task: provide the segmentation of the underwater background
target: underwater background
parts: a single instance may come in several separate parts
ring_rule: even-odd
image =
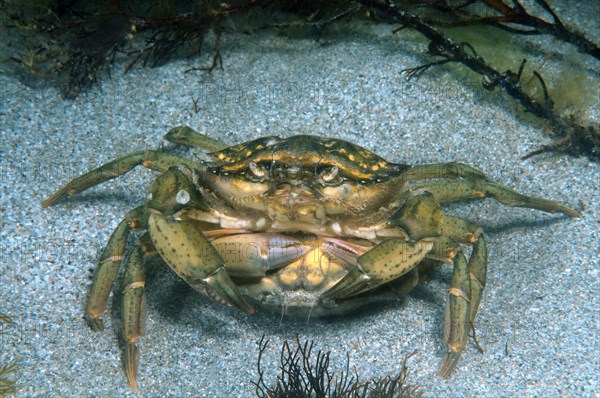
[[[0,78],[0,310],[15,322],[0,325],[0,365],[17,362],[16,396],[135,396],[124,375],[120,336],[119,306],[110,300],[103,333],[92,333],[83,317],[93,270],[111,233],[127,211],[142,204],[154,174],[142,168],[43,210],[40,201],[76,176],[131,151],[160,148],[163,136],[171,127],[184,124],[231,145],[266,135],[309,134],[350,140],[393,162],[413,164],[459,161],[478,168],[492,179],[525,194],[556,200],[583,212],[580,219],[504,206],[491,199],[445,206],[445,210],[479,224],[486,235],[489,255],[488,282],[476,322],[478,340],[485,352],[480,354],[471,339],[450,381],[434,375],[447,347],[441,336],[451,268],[440,268],[432,279],[396,301],[363,309],[346,317],[297,319],[259,311],[251,316],[211,302],[188,287],[164,266],[148,270],[146,330],[140,344],[139,396],[254,397],[260,336],[271,341],[262,358],[267,380],[275,380],[283,340],[315,340],[315,348],[331,352],[332,367],[341,370],[349,353],[351,367],[365,380],[399,373],[405,355],[418,351],[409,361],[410,379],[430,397],[595,396],[599,393],[600,223],[600,164],[588,156],[550,152],[522,160],[525,155],[554,140],[545,128],[500,90],[487,91],[476,76],[453,64],[430,68],[418,79],[407,79],[401,70],[428,63],[427,41],[408,29],[392,34],[397,23],[350,21],[333,27],[323,34],[279,34],[267,29],[248,33],[227,28],[219,38],[223,69],[184,71],[213,62],[209,44],[199,57],[176,58],[157,68],[134,66],[125,74],[126,61],[117,59],[110,74],[72,98],[65,98],[61,83],[32,81],[5,65]],[[549,87],[559,87],[554,99],[566,111],[597,124],[600,118],[598,60],[548,36],[527,37],[493,33],[489,27],[471,33],[474,46],[500,70],[517,70],[523,57],[527,57],[526,79],[539,69]],[[599,3],[552,2],[559,16],[596,40],[600,37]]]

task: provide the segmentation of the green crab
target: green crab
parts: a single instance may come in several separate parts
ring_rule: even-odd
[[[124,263],[122,311],[122,334],[125,344],[125,364],[129,384],[137,391],[138,345],[144,321],[142,307],[145,285],[143,257],[158,254],[173,271],[193,288],[218,302],[252,313],[256,306],[295,315],[343,313],[371,301],[385,284],[398,292],[409,292],[427,269],[443,263],[453,265],[445,317],[444,338],[449,348],[439,367],[438,375],[448,378],[455,368],[469,338],[486,283],[487,251],[481,229],[471,222],[445,213],[440,206],[449,202],[492,197],[505,205],[531,208],[578,217],[580,213],[555,201],[523,195],[490,180],[480,171],[461,163],[414,165],[391,163],[364,148],[343,140],[302,135],[286,138],[266,137],[231,146],[210,138],[183,125],[170,130],[164,138],[170,142],[209,151],[207,160],[189,159],[165,150],[147,150],[126,155],[74,179],[42,202],[44,208],[93,186],[124,174],[139,165],[161,173],[149,189],[145,203],[129,212],[112,234],[100,258],[87,307],[87,318],[93,331],[103,330],[102,316],[120,267]],[[132,230],[145,232],[126,256],[127,239]],[[463,245],[473,246],[468,260],[463,252]]]

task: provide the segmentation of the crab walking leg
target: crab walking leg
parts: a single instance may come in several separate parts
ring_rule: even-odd
[[[457,179],[455,178],[480,179],[487,179],[483,172],[466,164],[454,162],[449,162],[449,163],[414,165],[403,173],[403,178],[408,181],[411,180],[415,180],[436,178]]]
[[[87,307],[87,317],[88,323],[92,330],[96,332],[104,329],[103,322],[101,317],[105,310],[109,296],[118,273],[125,251],[127,240],[130,231],[129,220],[123,219],[114,231],[109,240],[102,254],[97,268],[95,273]]]
[[[206,150],[208,152],[212,152],[227,148],[229,145],[220,141],[207,136],[196,131],[187,126],[180,126],[170,129],[164,137],[164,139],[170,142],[198,148]]]
[[[438,374],[445,378],[449,378],[466,346],[470,330],[474,328],[474,322],[482,297],[486,282],[487,266],[487,248],[483,236],[479,236],[473,248],[471,256],[467,265],[463,253],[459,252],[456,259],[451,282],[449,303],[446,307],[444,337],[448,344],[449,349],[440,366]]]
[[[137,244],[132,250],[127,258],[123,280],[123,293],[121,317],[122,317],[122,334],[125,345],[125,367],[128,380],[131,387],[137,392],[136,374],[138,369],[139,353],[137,346],[139,339],[143,334],[145,297],[144,295],[145,279],[143,267],[143,251]]]
[[[426,256],[427,259],[434,260],[444,263],[448,265],[452,265],[454,261],[456,255],[459,249],[459,245],[456,240],[443,236],[436,239],[430,252]]]
[[[476,199],[487,197],[492,197],[499,202],[509,206],[531,208],[553,213],[561,212],[572,217],[579,217],[581,214],[577,211],[554,201],[541,198],[523,195],[509,188],[488,180],[482,179],[474,179],[472,180],[446,181],[435,181],[411,185],[411,189],[421,189],[433,194],[435,198],[439,203],[443,203],[463,200]]]
[[[195,221],[189,220],[176,221],[170,220],[157,210],[151,209],[148,225],[149,232],[155,247],[165,262],[184,280],[195,289],[210,296],[210,297],[237,307],[249,313],[254,313],[253,309],[241,296],[237,287],[226,272],[224,261],[212,244],[208,241]]]
[[[441,236],[435,239],[434,244],[431,251],[427,254],[427,258],[443,262],[450,265],[454,262],[455,257],[458,252],[460,243],[472,245],[481,238],[482,230],[475,224],[461,218],[443,214],[441,225]]]
[[[87,307],[87,317],[88,323],[93,331],[103,331],[103,322],[101,318],[105,310],[109,296],[117,276],[121,264],[124,257],[128,237],[131,230],[137,230],[145,228],[147,217],[144,206],[141,206],[128,212],[127,217],[122,220],[112,234],[100,258],[97,269],[96,269]]]
[[[474,322],[482,297],[486,285],[487,265],[487,250],[486,243],[482,235],[480,236],[475,244],[468,264],[470,277],[471,294],[470,299],[470,314],[469,319],[471,328],[474,329]]]
[[[438,375],[445,378],[449,378],[466,346],[468,340],[470,328],[470,297],[471,287],[469,269],[467,262],[463,253],[459,251],[456,257],[449,290],[449,300],[446,307],[445,315],[444,338],[448,345],[448,351],[441,363],[438,371]]]
[[[190,166],[195,162],[174,155],[152,150],[146,150],[129,154],[114,160],[84,174],[74,179],[63,187],[52,194],[42,202],[42,208],[48,207],[63,198],[73,196],[91,187],[125,174],[137,166],[142,165],[147,168],[161,172],[165,171],[172,166],[184,164]]]
[[[376,245],[367,252],[356,259],[356,266],[335,285],[323,294],[323,298],[345,298],[376,287],[396,279],[409,272],[419,263],[423,260],[434,244],[430,241],[424,240],[416,242],[408,242],[398,239],[390,239]]]
[[[457,242],[468,244],[472,244],[476,242],[482,232],[481,228],[475,224],[465,219],[444,214],[443,217],[443,221],[441,224],[441,232],[442,236],[449,238]]]

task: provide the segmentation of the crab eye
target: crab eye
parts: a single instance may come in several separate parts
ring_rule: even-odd
[[[338,167],[334,166],[333,167],[329,167],[322,169],[318,175],[318,179],[321,184],[330,186],[333,185],[339,185],[344,179],[339,175],[339,171]]]
[[[262,166],[252,161],[248,163],[248,165],[249,173],[246,174],[248,178],[252,181],[259,182],[261,182],[267,179],[268,179],[268,171]]]

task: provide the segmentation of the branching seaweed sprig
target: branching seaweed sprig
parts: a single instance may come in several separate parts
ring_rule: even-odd
[[[584,153],[593,158],[600,158],[600,126],[593,124],[586,126],[580,123],[573,117],[563,117],[554,111],[553,103],[549,96],[541,75],[537,74],[536,78],[541,82],[544,94],[544,101],[538,101],[526,91],[520,81],[524,64],[524,60],[516,73],[509,70],[502,72],[498,71],[486,63],[484,59],[476,53],[472,47],[464,43],[457,43],[418,16],[397,6],[394,2],[387,0],[357,0],[360,4],[371,9],[378,10],[405,27],[417,31],[430,40],[428,50],[431,55],[440,56],[442,60],[432,62],[406,71],[410,77],[418,77],[430,67],[451,62],[460,63],[482,76],[484,87],[491,90],[499,87],[523,107],[528,112],[548,122],[558,139],[555,143],[528,154],[524,158],[540,153],[552,150],[558,150],[575,153]]]
[[[576,46],[581,51],[589,54],[600,61],[600,49],[597,44],[586,38],[584,34],[570,28],[563,23],[557,14],[545,0],[535,0],[539,7],[543,9],[551,19],[550,21],[533,14],[518,0],[507,1],[503,0],[479,0],[451,3],[444,1],[434,2],[431,6],[445,13],[456,17],[450,20],[438,21],[429,20],[434,24],[444,26],[492,25],[512,33],[527,35],[540,35],[547,34]]]
[[[406,363],[416,352],[405,357],[400,372],[396,375],[374,380],[361,381],[356,371],[352,374],[350,370],[350,359],[348,354],[344,369],[337,374],[330,366],[330,352],[319,350],[314,357],[313,352],[314,341],[301,342],[297,337],[295,349],[288,341],[284,341],[280,356],[279,374],[274,385],[268,385],[265,379],[265,370],[263,366],[263,356],[266,350],[268,342],[263,335],[259,343],[259,351],[257,363],[258,380],[252,382],[256,389],[256,393],[259,398],[382,398],[420,398],[423,393],[418,385],[408,384],[409,371]]]

